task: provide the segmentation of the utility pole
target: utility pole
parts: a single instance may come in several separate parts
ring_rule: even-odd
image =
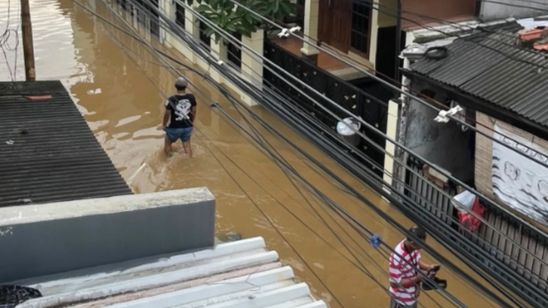
[[[23,47],[24,55],[25,71],[26,81],[35,81],[36,77],[34,56],[33,39],[30,12],[29,0],[21,0],[21,13],[22,29]]]

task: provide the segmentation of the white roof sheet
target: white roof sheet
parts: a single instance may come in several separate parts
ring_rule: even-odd
[[[313,308],[328,307],[322,300],[318,301],[313,298],[307,285],[296,281],[292,269],[288,266],[282,266],[276,252],[267,250],[264,240],[260,237],[219,244],[213,248],[189,253],[136,260],[52,276],[35,278],[17,282],[40,290],[43,297],[27,301],[17,307],[49,307],[53,306],[90,307],[260,307],[290,307]]]

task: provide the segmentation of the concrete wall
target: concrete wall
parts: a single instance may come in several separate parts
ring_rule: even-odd
[[[379,20],[381,16],[378,10],[372,10],[371,15],[370,34],[369,41],[369,45],[368,60],[371,64],[374,69],[376,66],[376,61],[378,49],[378,42]],[[379,0],[375,0],[373,3],[378,4]]]
[[[482,20],[487,21],[498,19],[502,19],[510,17],[520,18],[525,17],[529,17],[542,15],[546,15],[547,2],[543,4],[519,0],[499,0],[495,1],[500,3],[482,2],[479,16]],[[525,7],[539,8],[539,10],[531,9]]]
[[[215,207],[214,198],[207,188],[194,188],[166,192],[126,196],[4,208],[0,210],[0,283],[62,272],[162,254],[214,246]]]
[[[403,17],[409,20],[402,20],[403,29],[410,28],[416,28],[420,25],[435,23],[440,23],[439,20],[455,20],[464,19],[475,15],[475,6],[476,0],[406,0],[402,0],[402,8],[404,12]],[[418,26],[415,22],[419,23]]]
[[[378,26],[379,28],[392,26],[396,26],[397,14],[397,4],[398,0],[379,0],[378,2],[380,6],[381,10],[378,14]],[[402,1],[402,10],[403,8],[403,4],[407,1]]]
[[[407,111],[406,128],[404,143],[408,147],[414,152],[449,172],[461,180],[466,181],[473,179],[473,163],[471,153],[469,149],[469,141],[470,133],[462,131],[460,125],[456,125],[453,120],[446,124],[438,123],[433,120],[438,113],[432,109],[414,100],[410,100],[409,106]],[[413,83],[413,89],[420,91],[428,88],[428,86],[420,83]],[[439,101],[444,101],[448,98],[443,92],[437,92],[434,98]]]
[[[477,134],[476,141],[475,181],[478,190],[489,197],[497,200],[492,189],[492,163],[493,141],[482,135]],[[478,130],[492,137],[495,123],[510,132],[527,140],[540,147],[545,149],[545,153],[548,153],[548,141],[540,138],[532,134],[518,128],[514,127],[507,123],[501,121],[479,112],[476,115],[476,120],[480,125],[477,126]]]
[[[386,154],[384,160],[384,168],[387,173],[383,174],[383,179],[384,183],[388,186],[392,186],[393,182],[394,169],[394,158],[396,151],[395,144],[391,142],[387,141],[385,145]],[[399,115],[399,107],[398,103],[391,99],[388,104],[388,111],[386,129],[386,135],[393,140],[397,140],[398,119]]]
[[[193,52],[185,42],[177,37],[167,33],[163,35],[165,45],[172,47],[180,52],[191,62],[209,73],[216,82],[221,83],[225,85],[238,94],[244,103],[250,106],[257,105],[257,102],[252,99],[238,87],[233,83],[224,77],[221,72],[213,68],[197,54]],[[253,53],[246,48],[242,48],[242,64],[241,69],[244,78],[251,74],[249,67],[253,70],[256,78],[262,76],[263,69],[262,64]],[[195,38],[198,43],[199,40],[199,19],[191,10],[185,9],[185,31]],[[217,60],[227,63],[227,47],[222,41],[216,42],[213,35],[210,42],[210,54]],[[260,30],[253,33],[251,37],[243,39],[245,46],[252,49],[260,55],[263,55],[263,44],[257,41],[257,37],[263,38],[263,32]],[[161,8],[172,20],[175,20],[175,3],[170,0],[161,0],[162,3]],[[199,5],[195,0],[191,6],[195,8]]]

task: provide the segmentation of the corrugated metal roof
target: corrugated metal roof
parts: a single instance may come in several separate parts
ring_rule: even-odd
[[[292,269],[288,266],[282,266],[275,251],[267,251],[263,238],[258,237],[231,242],[218,244],[214,248],[189,253],[138,260],[53,276],[21,281],[16,283],[38,288],[44,297],[27,301],[17,307],[50,307],[54,306],[89,307],[111,306],[116,307],[288,307],[314,308],[327,307],[323,301],[318,301],[313,298],[307,285],[296,281]]]
[[[520,49],[514,46],[513,32],[499,31],[491,34],[482,33],[472,37],[458,39],[448,46],[448,56],[442,60],[424,59],[412,64],[411,69],[415,72],[445,84],[459,89],[469,94],[512,112],[519,116],[548,128],[548,55],[532,51]]]
[[[61,83],[57,81],[41,81],[37,82],[0,82],[0,188],[0,207],[33,203],[39,203],[131,194],[131,191],[97,141]],[[40,96],[51,95],[51,99],[31,100],[27,96]]]

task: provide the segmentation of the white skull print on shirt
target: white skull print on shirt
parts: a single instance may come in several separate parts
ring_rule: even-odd
[[[176,116],[175,120],[178,121],[187,120],[185,119],[190,119],[189,114],[190,116],[191,107],[191,103],[189,99],[182,99],[177,102],[177,103],[174,111]]]
[[[170,113],[170,119],[169,123],[168,128],[185,128],[193,126],[193,109],[196,105],[195,97],[191,94],[185,94],[183,95],[175,95],[168,98],[165,102],[166,111]]]

